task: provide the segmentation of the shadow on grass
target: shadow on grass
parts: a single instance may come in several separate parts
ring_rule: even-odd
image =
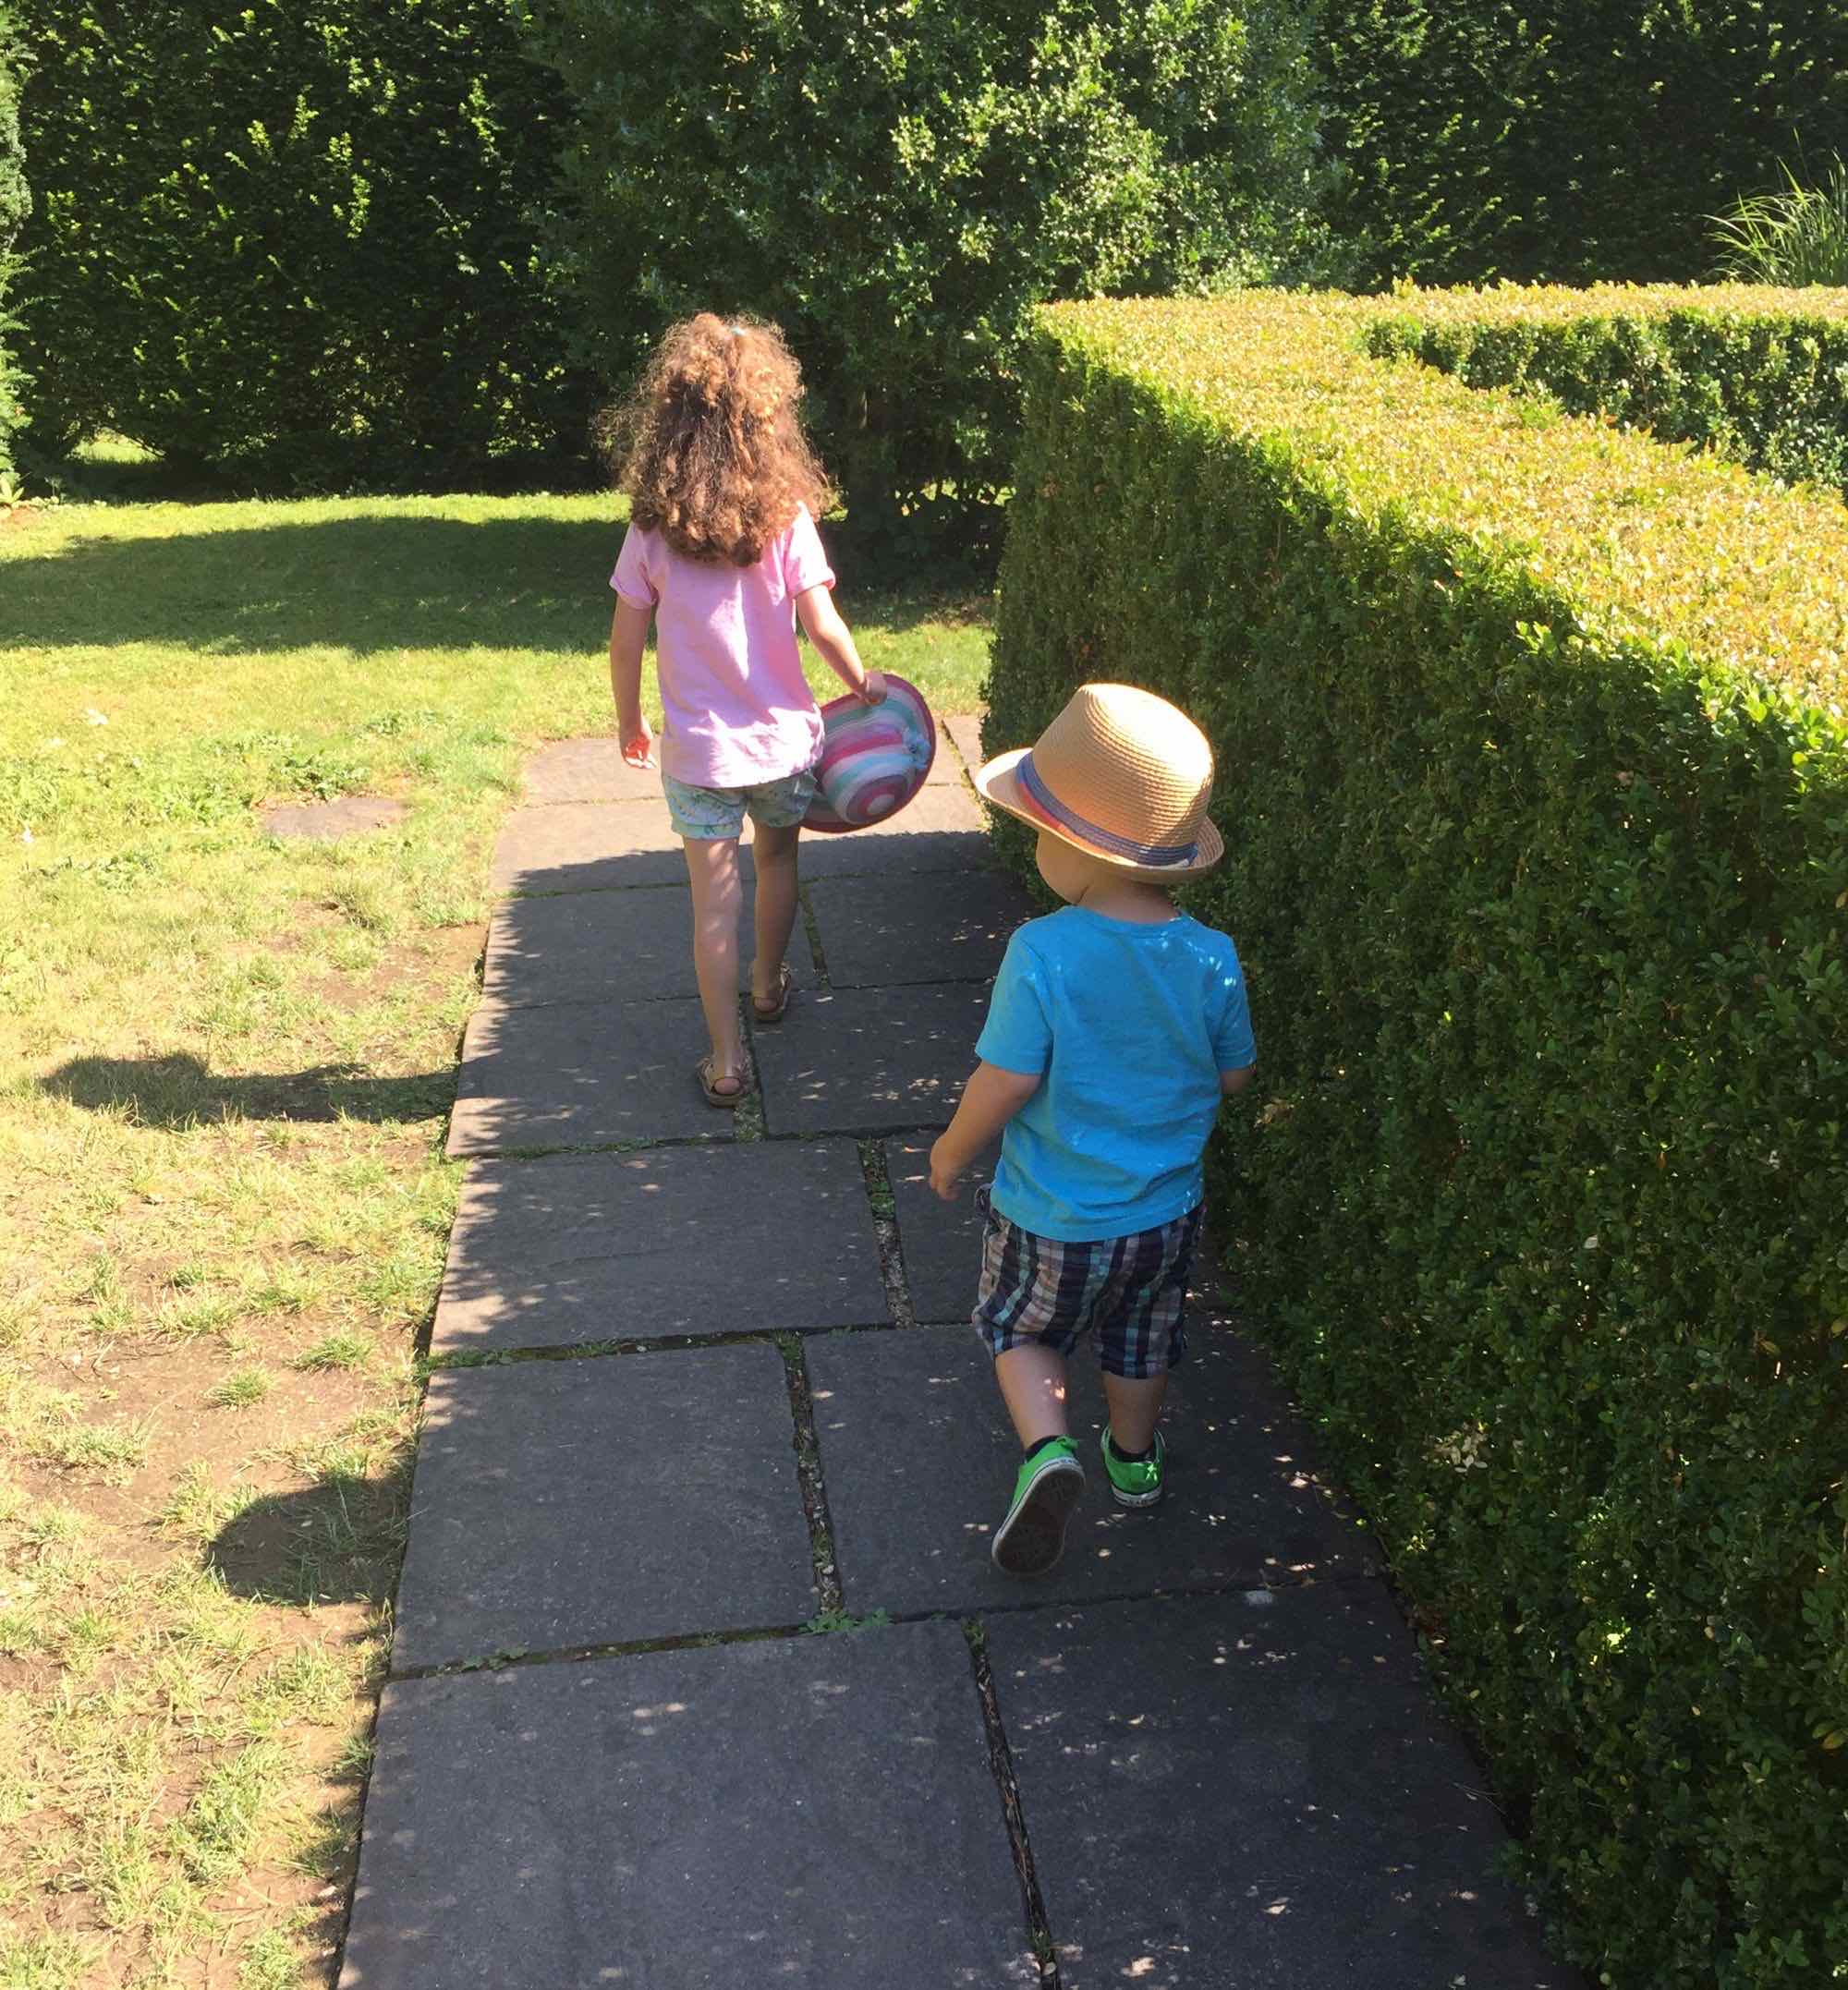
[[[261,1497],[245,1506],[213,1536],[207,1552],[208,1562],[235,1595],[267,1604],[301,1607],[357,1603],[383,1607],[393,1594],[403,1552],[407,1474],[389,1474],[376,1478],[337,1472],[299,1491]]]
[[[231,655],[333,645],[363,651],[488,647],[580,655],[599,647],[609,598],[607,581],[625,531],[613,501],[609,520],[564,520],[531,515],[461,519],[362,513],[321,520],[210,528],[203,514],[196,529],[139,539],[76,538],[56,550],[11,561],[0,603],[0,646],[116,646],[139,641]],[[991,598],[980,585],[932,565],[903,586],[878,585],[843,555],[841,601],[851,623],[902,632],[931,622],[985,621]]]
[[[382,1123],[427,1121],[448,1110],[456,1096],[456,1068],[394,1078],[369,1077],[351,1065],[325,1065],[296,1073],[218,1076],[189,1052],[128,1060],[88,1055],[70,1060],[40,1081],[40,1090],[91,1110],[124,1111],[138,1124],[178,1132],[206,1124],[258,1120],[324,1122],[348,1119]]]
[[[530,515],[468,520],[376,514],[213,529],[202,514],[195,528],[147,539],[76,538],[58,550],[10,562],[0,610],[0,646],[166,644],[228,654],[327,646],[370,650],[479,646],[582,653],[599,642],[596,622],[623,532],[612,503],[610,521],[563,520]]]

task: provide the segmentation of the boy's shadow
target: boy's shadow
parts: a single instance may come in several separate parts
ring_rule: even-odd
[[[369,1077],[353,1065],[329,1064],[294,1073],[216,1076],[194,1054],[180,1052],[140,1059],[82,1056],[71,1059],[38,1082],[43,1092],[91,1110],[124,1111],[138,1124],[174,1131],[250,1119],[321,1122],[349,1119],[380,1123],[426,1121],[447,1111],[454,1100],[456,1078],[454,1067],[400,1077]]]
[[[341,1472],[327,1475],[302,1490],[260,1497],[243,1507],[217,1531],[206,1553],[209,1564],[234,1595],[263,1603],[304,1607],[359,1603],[381,1607],[390,1599],[402,1550],[405,1519],[404,1480],[391,1473],[376,1479]]]

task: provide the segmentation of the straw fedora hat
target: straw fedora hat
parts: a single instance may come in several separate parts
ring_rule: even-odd
[[[986,763],[973,778],[984,800],[1121,871],[1151,881],[1171,882],[1200,875],[1222,861],[1223,840],[1207,814],[1214,769],[1210,746],[1201,731],[1173,705],[1149,691],[1118,684],[1081,686],[1031,748],[1015,749]]]

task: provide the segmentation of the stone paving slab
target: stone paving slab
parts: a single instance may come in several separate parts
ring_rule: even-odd
[[[767,1130],[772,1135],[833,1132],[875,1132],[948,1123],[975,1062],[975,1045],[986,1014],[988,989],[979,984],[846,991],[806,997],[791,1004],[782,1026],[754,1033]]]
[[[523,807],[511,811],[500,830],[490,870],[490,887],[497,892],[555,892],[685,883],[687,876],[682,842],[672,829],[664,802],[658,794],[653,800]]]
[[[1003,1986],[1038,1984],[965,1643],[957,1626],[925,1624],[395,1682],[385,1688],[341,1990],[589,1990],[606,1984],[642,1990],[864,1990],[869,1984]]]
[[[797,1476],[785,1368],[773,1345],[745,1344],[439,1371],[431,1379],[414,1481],[409,1543],[396,1605],[394,1666],[399,1671],[515,1650],[537,1652],[807,1620],[815,1608],[810,1547]]]
[[[471,1015],[466,1032],[447,1149],[451,1158],[525,1148],[583,1147],[703,1135],[730,1140],[734,1115],[707,1106],[692,1074],[695,1064],[709,1044],[698,998],[629,1003],[598,1002],[517,1008],[484,1002]]]
[[[778,1142],[652,1148],[640,1153],[475,1162],[464,1183],[432,1332],[435,1354],[709,1333],[817,1329],[882,1321],[889,1316],[876,1236],[857,1146],[845,1140],[817,1145]]]
[[[581,892],[505,899],[492,915],[483,971],[483,1000],[532,1007],[563,1001],[650,1000],[688,995],[695,988],[690,892],[663,888],[637,892]],[[754,887],[746,886],[739,927],[739,987],[748,987],[753,940]],[[787,956],[799,984],[812,984],[816,974],[803,922],[798,916]]]
[[[988,1650],[1064,1990],[1345,1990],[1357,1984],[1403,1990],[1567,1990],[1580,1979],[1545,1958],[1517,1898],[1493,1869],[1507,1835],[1458,1740],[1438,1717],[1411,1638],[1381,1585],[1368,1584],[998,1616],[987,1620]]]
[[[1259,1354],[1202,1311],[1190,1325],[1190,1358],[1173,1379],[1162,1426],[1170,1455],[1170,1493],[1159,1508],[1129,1512],[1111,1501],[1098,1451],[1105,1408],[1093,1354],[1083,1345],[1071,1365],[1071,1425],[1088,1483],[1060,1566],[1030,1583],[1001,1575],[989,1559],[990,1540],[1011,1493],[1020,1452],[994,1384],[988,1351],[967,1325],[818,1337],[805,1343],[832,1528],[847,1608],[859,1615],[882,1608],[895,1614],[1289,1583],[1368,1571],[1373,1565],[1366,1535],[1333,1509],[1306,1474],[1300,1438]]]
[[[983,813],[966,785],[946,783],[927,784],[911,803],[887,823],[845,833],[805,833],[800,842],[799,869],[805,880],[872,873],[902,880],[895,888],[907,890],[913,874],[943,871],[962,872],[986,865],[990,856]]]
[[[1013,930],[1038,910],[1023,886],[1010,875],[980,867],[970,871],[920,876],[910,881],[902,894],[894,892],[889,880],[876,877],[839,877],[818,880],[808,892],[834,989],[992,979]]]
[[[980,735],[982,722],[981,713],[951,715],[942,722],[960,757],[971,774],[983,764]]]
[[[346,796],[324,802],[268,807],[260,813],[264,832],[280,839],[332,840],[395,824],[409,814],[408,805],[396,799],[370,796]]]
[[[966,1177],[956,1202],[944,1204],[929,1186],[930,1139],[888,1140],[885,1154],[905,1271],[917,1321],[924,1324],[967,1321],[976,1296],[985,1219],[976,1201],[974,1190],[991,1182],[999,1149],[998,1144],[987,1150]]]
[[[660,805],[663,794],[660,769],[636,769],[624,760],[614,737],[580,737],[552,742],[534,754],[524,769],[525,799],[533,804],[565,804],[612,801],[651,800]]]

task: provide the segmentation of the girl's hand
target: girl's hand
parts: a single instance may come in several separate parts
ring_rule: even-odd
[[[882,673],[876,672],[867,672],[856,694],[864,705],[871,707],[883,700],[886,695],[886,687]]]
[[[618,723],[622,758],[628,764],[638,769],[653,769],[657,764],[651,750],[653,735],[645,716],[638,714],[632,722]]]

